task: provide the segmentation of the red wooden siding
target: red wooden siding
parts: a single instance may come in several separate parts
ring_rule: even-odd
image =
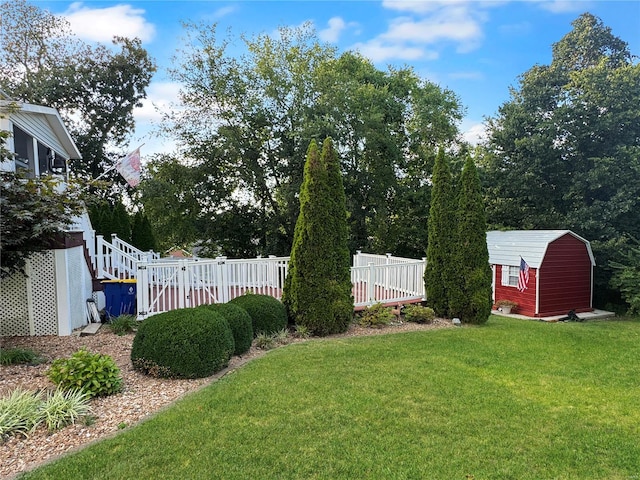
[[[496,265],[494,282],[495,288],[495,301],[504,300],[511,300],[517,303],[518,307],[511,312],[529,316],[535,316],[536,294],[536,284],[537,270],[531,267],[529,271],[529,280],[528,287],[524,292],[520,292],[515,286],[502,285],[502,265]]]
[[[591,311],[591,280],[592,270],[591,261],[585,244],[570,234],[565,235],[550,243],[540,268],[540,279],[539,316],[546,316],[566,314],[570,309],[579,312]]]

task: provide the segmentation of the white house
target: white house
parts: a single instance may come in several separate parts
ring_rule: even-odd
[[[92,230],[88,215],[85,213],[76,219],[74,225],[53,249],[33,255],[26,263],[25,274],[18,274],[0,281],[0,335],[69,335],[73,330],[87,324],[86,300],[92,297],[92,281],[94,269],[90,250],[95,250]],[[68,173],[68,163],[70,159],[80,159],[81,155],[57,111],[48,107],[10,101],[4,93],[0,92],[0,129],[10,133],[5,147],[16,155],[12,158],[0,159],[0,170],[14,172],[23,169],[31,179],[46,174],[52,174],[60,177],[60,188],[64,189]]]

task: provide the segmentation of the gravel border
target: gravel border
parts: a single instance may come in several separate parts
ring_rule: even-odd
[[[20,347],[33,349],[47,360],[44,364],[33,366],[16,365],[0,367],[0,398],[19,387],[33,391],[54,389],[53,383],[44,374],[54,359],[69,356],[83,346],[92,352],[110,355],[121,370],[123,378],[123,391],[115,395],[91,400],[91,408],[94,421],[90,426],[82,421],[50,434],[42,426],[28,438],[12,437],[0,445],[0,478],[11,479],[21,472],[33,469],[64,454],[118,433],[122,429],[132,426],[169,405],[186,394],[194,391],[214,381],[247,362],[264,354],[264,350],[253,347],[245,355],[233,357],[228,368],[209,378],[190,380],[160,379],[147,376],[133,370],[130,359],[130,352],[134,334],[119,336],[114,334],[107,328],[101,328],[97,334],[92,336],[81,336],[0,337],[0,348]],[[353,324],[347,333],[333,336],[329,338],[385,334],[408,331],[447,328],[453,326],[447,320],[436,319],[431,325],[422,325],[401,322],[381,328],[366,328]],[[298,338],[291,338],[288,343],[306,341]]]

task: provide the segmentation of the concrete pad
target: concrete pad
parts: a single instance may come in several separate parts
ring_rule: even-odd
[[[505,314],[497,310],[493,310],[492,314],[500,316],[530,320],[536,320],[548,322],[556,322],[568,315],[566,314],[547,317],[530,317],[522,315],[510,313],[511,314]],[[597,309],[595,309],[591,312],[578,313],[577,315],[582,321],[610,318],[614,317],[616,313]]]
[[[80,333],[80,337],[81,336],[95,335],[101,327],[103,325],[100,323],[90,323],[85,327],[84,327]]]

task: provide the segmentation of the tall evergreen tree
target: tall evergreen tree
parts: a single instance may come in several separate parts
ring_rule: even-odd
[[[143,251],[157,250],[157,245],[151,225],[146,215],[141,211],[137,211],[133,219],[131,231],[131,242],[133,246]]]
[[[478,174],[474,161],[468,155],[460,179],[460,185],[457,216],[458,224],[458,232],[453,260],[455,267],[455,286],[450,290],[449,305],[452,314],[459,317],[464,323],[481,324],[486,322],[491,312],[492,278],[486,236],[486,221],[485,208]]]
[[[438,315],[447,316],[449,312],[449,297],[448,286],[453,283],[455,277],[452,264],[453,252],[457,230],[455,216],[456,212],[452,188],[452,178],[449,166],[444,154],[444,150],[441,147],[435,161],[432,179],[432,195],[428,221],[428,242],[426,255],[427,261],[424,278],[425,282],[427,302]]]
[[[121,202],[117,202],[113,208],[111,225],[112,229],[111,234],[115,234],[122,240],[126,242],[131,242],[131,223],[129,215],[126,210],[125,206]]]
[[[283,300],[291,322],[305,326],[317,336],[345,332],[353,314],[353,301],[349,271],[350,259],[347,245],[348,232],[344,190],[337,157],[331,139],[326,138],[321,154],[314,139],[309,145],[300,194],[300,212],[295,228],[294,240],[288,272],[283,293]]]

